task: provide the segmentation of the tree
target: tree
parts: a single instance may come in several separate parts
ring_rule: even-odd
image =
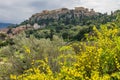
[[[53,40],[54,30],[52,28],[50,31],[50,40],[52,41]]]

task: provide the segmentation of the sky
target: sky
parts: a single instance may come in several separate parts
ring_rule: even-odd
[[[114,10],[120,9],[120,0],[0,0],[0,22],[4,22],[18,24],[26,20],[27,19],[29,19],[33,14],[41,12],[43,10],[49,10],[56,9],[64,7],[71,9],[73,9],[75,7],[83,7],[91,9],[94,9],[95,11],[104,13],[106,12],[110,13],[112,11],[116,11]]]

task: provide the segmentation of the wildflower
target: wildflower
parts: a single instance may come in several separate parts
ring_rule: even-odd
[[[30,54],[30,52],[31,52],[29,47],[24,46],[25,50],[26,53]]]
[[[16,75],[10,75],[10,78],[14,80],[15,79],[17,79]]]

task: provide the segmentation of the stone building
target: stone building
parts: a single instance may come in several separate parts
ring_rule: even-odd
[[[80,11],[78,10],[83,11],[86,9],[83,7],[75,7],[75,11]]]
[[[43,10],[42,13],[45,14],[49,14],[49,11],[47,10]]]

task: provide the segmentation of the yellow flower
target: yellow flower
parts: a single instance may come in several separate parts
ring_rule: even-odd
[[[29,53],[30,53],[30,49],[26,49],[26,52]]]
[[[17,79],[16,75],[10,75],[10,77],[12,80],[16,80]]]
[[[30,52],[31,52],[29,47],[24,46],[25,50],[26,53],[30,54]]]
[[[97,30],[96,25],[95,27],[94,25],[93,30]]]

